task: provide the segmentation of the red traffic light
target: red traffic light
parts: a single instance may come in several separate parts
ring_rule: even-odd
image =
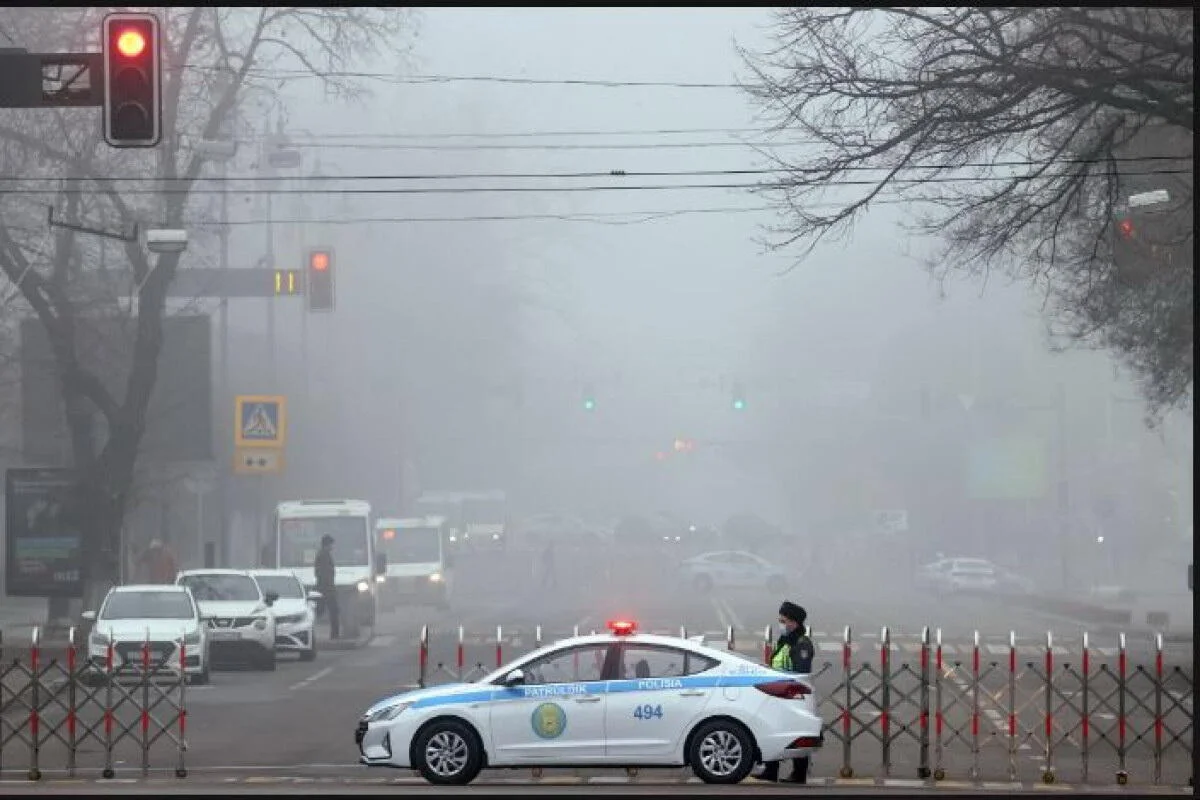
[[[328,253],[318,251],[311,254],[310,263],[312,270],[319,272],[323,272],[327,270],[329,266],[329,257]]]
[[[119,53],[124,56],[130,58],[135,58],[141,55],[145,50],[147,46],[147,42],[145,37],[141,31],[130,28],[122,31],[117,34],[116,41],[116,46]]]
[[[1134,225],[1131,219],[1124,219],[1119,222],[1118,227],[1120,233],[1123,238],[1129,239],[1133,237],[1134,231]]]

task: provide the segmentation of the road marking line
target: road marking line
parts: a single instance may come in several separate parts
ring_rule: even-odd
[[[740,620],[732,606],[726,598],[722,598],[722,602],[727,612],[730,623],[735,629],[740,629],[742,626]]]
[[[327,667],[294,684],[289,687],[289,691],[295,691],[308,685],[333,672],[333,667]]]
[[[710,603],[717,615],[719,620],[723,627],[727,627],[729,623],[719,600],[716,596],[710,596]],[[723,631],[721,635],[725,635]]]

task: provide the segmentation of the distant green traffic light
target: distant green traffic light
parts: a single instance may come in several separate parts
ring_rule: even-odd
[[[745,409],[746,405],[745,400],[738,398],[733,400],[733,409],[737,411],[741,411]]]
[[[584,410],[589,411],[593,411],[596,406],[596,401],[592,398],[589,397],[584,399],[583,406]]]

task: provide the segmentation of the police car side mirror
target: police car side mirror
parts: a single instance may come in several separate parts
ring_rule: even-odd
[[[503,681],[504,686],[509,687],[513,687],[525,684],[525,677],[524,672],[520,669],[515,669],[506,675]]]

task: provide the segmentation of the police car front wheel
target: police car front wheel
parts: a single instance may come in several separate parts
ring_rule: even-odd
[[[484,759],[482,744],[474,731],[464,723],[454,720],[440,720],[429,725],[419,733],[414,744],[414,765],[429,783],[445,785],[464,785],[470,783],[482,770]]]
[[[692,736],[689,757],[689,763],[697,777],[709,784],[737,784],[748,776],[754,765],[754,745],[748,732],[739,724],[731,720],[713,720],[702,725]]]

